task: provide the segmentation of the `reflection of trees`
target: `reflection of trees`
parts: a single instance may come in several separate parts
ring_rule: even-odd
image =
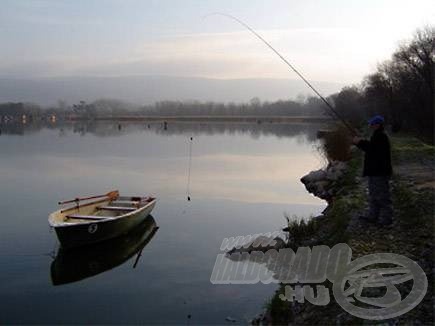
[[[247,134],[256,139],[262,136],[291,137],[299,136],[308,141],[312,141],[316,139],[317,130],[322,127],[322,124],[316,123],[297,123],[281,124],[265,123],[261,124],[249,123],[201,123],[197,124],[191,123],[170,123],[167,130],[156,129],[155,132],[159,134],[175,135],[194,134],[192,135],[204,134],[208,135],[223,134],[232,135],[243,134]]]
[[[1,123],[0,126],[0,135],[4,134],[17,135],[22,135],[29,134],[37,132],[43,128],[43,125],[42,125],[38,123],[27,123],[27,124],[12,122],[14,123]]]
[[[22,124],[1,124],[0,127],[0,134],[23,135],[24,135],[24,125]]]
[[[178,135],[216,135],[220,134],[233,135],[248,135],[253,138],[257,139],[263,136],[288,137],[297,137],[297,142],[315,141],[317,130],[323,126],[319,123],[290,123],[286,124],[280,123],[219,123],[197,122],[169,122],[165,130],[163,123],[159,122],[129,123],[124,122],[102,121],[81,121],[79,122],[62,122],[54,124],[47,122],[27,124],[16,123],[14,124],[4,124],[0,125],[1,132],[7,134],[14,134],[23,135],[38,131],[45,128],[60,130],[62,135],[66,135],[70,132],[82,135],[90,134],[102,137],[115,136],[138,132],[152,132],[159,135],[169,136]]]

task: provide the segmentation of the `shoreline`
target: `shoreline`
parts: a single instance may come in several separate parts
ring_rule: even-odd
[[[346,243],[352,250],[352,260],[373,253],[386,252],[403,255],[415,261],[424,271],[427,276],[429,284],[427,292],[422,302],[417,307],[401,316],[387,320],[388,325],[403,323],[429,324],[433,322],[433,278],[434,274],[433,259],[433,227],[435,188],[434,175],[435,151],[434,146],[428,145],[413,137],[401,135],[391,137],[393,165],[394,174],[391,180],[391,187],[394,211],[394,221],[392,226],[387,228],[362,221],[359,217],[367,208],[367,181],[361,177],[363,154],[353,149],[352,157],[345,167],[333,177],[327,177],[328,169],[321,172],[313,171],[305,177],[312,176],[319,187],[308,186],[307,180],[301,180],[306,186],[308,191],[329,203],[322,215],[313,218],[309,227],[310,233],[305,232],[308,227],[289,223],[289,234],[293,234],[293,241],[287,246],[293,249],[303,246],[327,245],[331,247],[338,243]],[[291,325],[332,324],[344,325],[348,324],[375,323],[372,321],[365,321],[347,313],[336,303],[333,297],[327,306],[317,306],[307,302],[303,303],[282,301],[279,296],[285,292],[284,284],[280,284],[279,288],[268,303],[265,312],[253,320],[252,324],[287,324]],[[328,288],[332,289],[332,284],[325,284]]]

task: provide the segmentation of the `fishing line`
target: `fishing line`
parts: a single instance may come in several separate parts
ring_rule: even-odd
[[[235,21],[247,29],[259,39],[277,55],[278,55],[280,59],[296,73],[313,91],[325,104],[344,125],[348,128],[351,133],[355,135],[357,134],[354,128],[351,127],[338,113],[333,107],[314,87],[290,62],[284,57],[267,41],[253,29],[247,24],[241,20],[229,14],[217,12],[218,13],[212,13],[203,17],[205,18],[216,15],[223,16],[229,18]]]
[[[190,137],[189,147],[189,151],[188,158],[189,156],[188,169],[187,187],[186,192],[187,200],[189,201],[191,200],[190,193],[190,188],[191,172],[192,154],[193,137]]]

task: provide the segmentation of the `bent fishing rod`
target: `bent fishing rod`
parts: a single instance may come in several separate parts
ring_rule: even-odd
[[[229,14],[217,12],[218,13],[212,13],[204,17],[206,17],[215,15],[222,16],[229,18],[235,21],[247,29],[265,44],[269,48],[288,66],[310,87],[313,91],[325,104],[334,114],[346,127],[353,135],[358,135],[354,128],[349,125],[340,115],[333,107],[314,87],[290,62],[284,57],[267,41],[252,28],[247,24],[241,20]]]

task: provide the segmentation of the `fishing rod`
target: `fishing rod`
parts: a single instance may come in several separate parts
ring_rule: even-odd
[[[217,12],[218,13],[212,13],[204,17],[210,16],[217,15],[223,16],[231,19],[237,22],[241,25],[247,29],[259,39],[277,55],[278,55],[281,60],[286,64],[306,83],[313,91],[326,105],[334,114],[346,127],[353,135],[358,135],[354,128],[349,125],[340,115],[333,107],[314,87],[288,60],[284,57],[267,41],[252,28],[247,24],[241,20],[229,14]]]

